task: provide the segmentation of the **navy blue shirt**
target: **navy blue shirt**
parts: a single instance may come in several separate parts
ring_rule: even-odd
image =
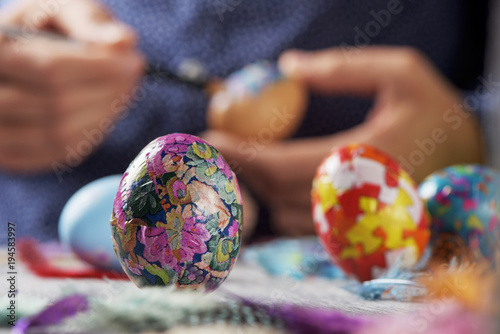
[[[397,45],[413,46],[425,53],[444,74],[462,89],[473,88],[482,70],[486,16],[486,1],[473,4],[469,1],[453,0],[432,1],[389,0],[295,0],[279,1],[255,0],[104,0],[111,10],[122,20],[136,29],[140,37],[140,48],[151,64],[175,71],[185,58],[196,58],[204,64],[211,75],[223,77],[249,63],[262,59],[276,59],[285,49],[294,48],[313,50],[336,46]],[[107,141],[86,162],[59,176],[55,172],[36,176],[15,176],[0,172],[0,222],[15,221],[18,236],[36,233],[37,239],[46,240],[57,237],[57,220],[64,204],[73,193],[88,182],[107,175],[122,173],[143,146],[156,137],[173,132],[182,132],[196,134],[205,129],[205,113],[207,98],[201,90],[162,79],[146,78],[146,82],[136,95],[127,117],[119,122]],[[371,101],[350,97],[326,97],[312,96],[307,117],[295,137],[301,137],[331,134],[362,123]],[[5,234],[0,232],[0,242],[5,242]],[[124,106],[117,103],[116,108]]]

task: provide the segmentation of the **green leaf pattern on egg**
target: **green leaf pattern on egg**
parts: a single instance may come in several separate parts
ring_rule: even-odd
[[[214,290],[226,279],[236,260],[241,246],[242,220],[242,202],[236,177],[217,150],[208,143],[197,137],[184,134],[171,134],[157,139],[144,148],[138,156],[130,165],[123,177],[115,200],[111,222],[113,242],[116,253],[125,271],[134,283],[140,287],[151,285],[175,285],[180,288],[199,290]]]

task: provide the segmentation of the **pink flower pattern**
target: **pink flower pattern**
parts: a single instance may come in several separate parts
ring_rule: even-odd
[[[203,140],[194,136],[181,134],[171,134],[157,139],[144,148],[124,174],[113,208],[112,224],[115,249],[124,268],[137,285],[174,284],[180,287],[187,286],[191,289],[213,289],[223,282],[233,265],[240,248],[241,220],[241,199],[234,173],[216,150]],[[219,205],[207,214],[205,197],[200,203],[200,194],[215,193],[219,194],[224,190],[225,197]],[[132,193],[145,194],[150,197],[133,197],[142,200],[140,210],[135,210],[134,204],[141,201],[129,199]],[[215,261],[217,251],[226,253],[221,255],[233,259],[222,264]],[[232,223],[228,228],[221,228],[220,222],[213,220],[220,216]],[[221,241],[229,238],[234,246],[218,250]],[[126,231],[133,223],[138,232],[126,234]],[[228,191],[225,187],[228,182],[233,184],[234,188]],[[213,180],[210,184],[204,183],[208,174]],[[193,194],[189,194],[187,186],[193,184]],[[127,213],[123,209],[128,206],[133,210]],[[151,181],[156,186],[147,188]],[[130,218],[126,215],[138,215]],[[200,154],[200,146],[204,153]]]

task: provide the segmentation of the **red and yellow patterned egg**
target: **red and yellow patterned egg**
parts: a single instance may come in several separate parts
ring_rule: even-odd
[[[312,195],[313,217],[317,233],[321,242],[332,258],[346,273],[352,274],[362,281],[374,278],[398,259],[403,266],[412,266],[418,261],[428,243],[430,234],[429,225],[429,218],[424,205],[418,194],[415,182],[390,156],[370,146],[359,144],[352,144],[333,151],[319,166],[313,182]]]

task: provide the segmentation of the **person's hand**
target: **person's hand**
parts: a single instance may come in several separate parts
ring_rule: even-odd
[[[304,139],[253,146],[253,151],[249,149],[249,140],[225,133],[210,131],[204,134],[204,138],[217,148],[236,170],[248,186],[264,201],[269,204],[274,230],[285,235],[297,235],[314,233],[311,212],[310,192],[312,181],[317,167],[330,151],[336,147],[352,142],[366,143],[381,149],[396,158],[418,183],[428,174],[443,167],[458,163],[473,163],[481,161],[481,137],[477,121],[465,110],[460,95],[432,66],[427,60],[416,51],[399,48],[367,48],[346,58],[343,51],[336,49],[307,53],[293,51],[283,54],[280,60],[280,67],[285,74],[303,82],[313,90],[327,94],[352,94],[373,97],[375,102],[365,122],[358,126],[340,133],[320,138]]]
[[[0,13],[0,25],[21,27],[24,33],[16,38],[0,35],[0,169],[16,172],[38,172],[48,170],[55,163],[74,166],[74,162],[67,161],[69,152],[77,152],[81,161],[98,146],[120,116],[112,103],[129,93],[142,73],[143,60],[136,50],[136,37],[132,30],[114,19],[104,7],[90,0],[77,0],[61,3],[56,2],[49,8],[42,7],[41,1],[23,1]],[[65,36],[74,42],[62,40],[56,41],[34,36],[33,31],[45,30]]]

